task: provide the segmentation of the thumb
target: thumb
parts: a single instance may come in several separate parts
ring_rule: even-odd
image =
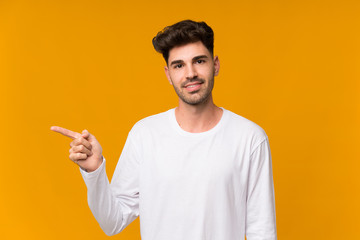
[[[81,135],[83,135],[81,136],[87,139],[90,135],[90,133],[85,129],[86,130],[83,130]]]

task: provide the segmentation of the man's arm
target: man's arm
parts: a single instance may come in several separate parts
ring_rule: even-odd
[[[276,228],[275,207],[274,191],[272,169],[271,156],[268,139],[266,138],[258,145],[251,155],[251,161],[250,166],[247,199],[246,226],[246,234],[247,240],[276,240],[277,238]]]
[[[83,177],[88,189],[88,203],[91,210],[103,231],[109,236],[114,235],[120,232],[134,220],[139,216],[139,201],[138,176],[139,172],[137,155],[132,142],[130,135],[129,135],[119,160],[112,179],[111,184],[109,184],[105,169],[106,160],[95,172],[88,173],[81,171]]]
[[[70,159],[80,166],[81,172],[88,190],[88,204],[94,216],[103,230],[108,235],[113,235],[119,233],[139,215],[138,204],[138,191],[137,187],[138,171],[136,160],[133,155],[133,151],[128,139],[126,143],[113,179],[120,174],[122,181],[118,181],[110,185],[106,174],[105,165],[105,160],[102,156],[102,149],[96,138],[85,130],[81,134],[59,127],[53,127],[50,129],[73,139],[70,151]]]

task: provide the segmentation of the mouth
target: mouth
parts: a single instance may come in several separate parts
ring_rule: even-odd
[[[188,92],[192,92],[197,91],[201,88],[201,85],[205,82],[202,80],[200,81],[193,81],[188,83],[183,86],[183,88],[185,88]]]

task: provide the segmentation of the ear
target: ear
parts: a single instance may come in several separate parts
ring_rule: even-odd
[[[164,68],[166,76],[170,84],[172,85],[171,76],[170,78],[169,70],[167,66],[164,67]]]
[[[214,74],[216,76],[218,76],[220,68],[220,64],[218,56],[215,56],[214,59],[214,71],[215,69]]]

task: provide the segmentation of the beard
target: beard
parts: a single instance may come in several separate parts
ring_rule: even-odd
[[[214,86],[214,77],[213,77],[208,81],[208,85],[204,88],[202,88],[196,91],[189,93],[184,90],[185,85],[194,81],[200,81],[202,85],[206,82],[204,79],[201,79],[197,78],[188,80],[185,82],[179,87],[178,87],[173,84],[172,84],[176,93],[181,100],[187,104],[192,105],[198,105],[206,101],[211,94]]]

